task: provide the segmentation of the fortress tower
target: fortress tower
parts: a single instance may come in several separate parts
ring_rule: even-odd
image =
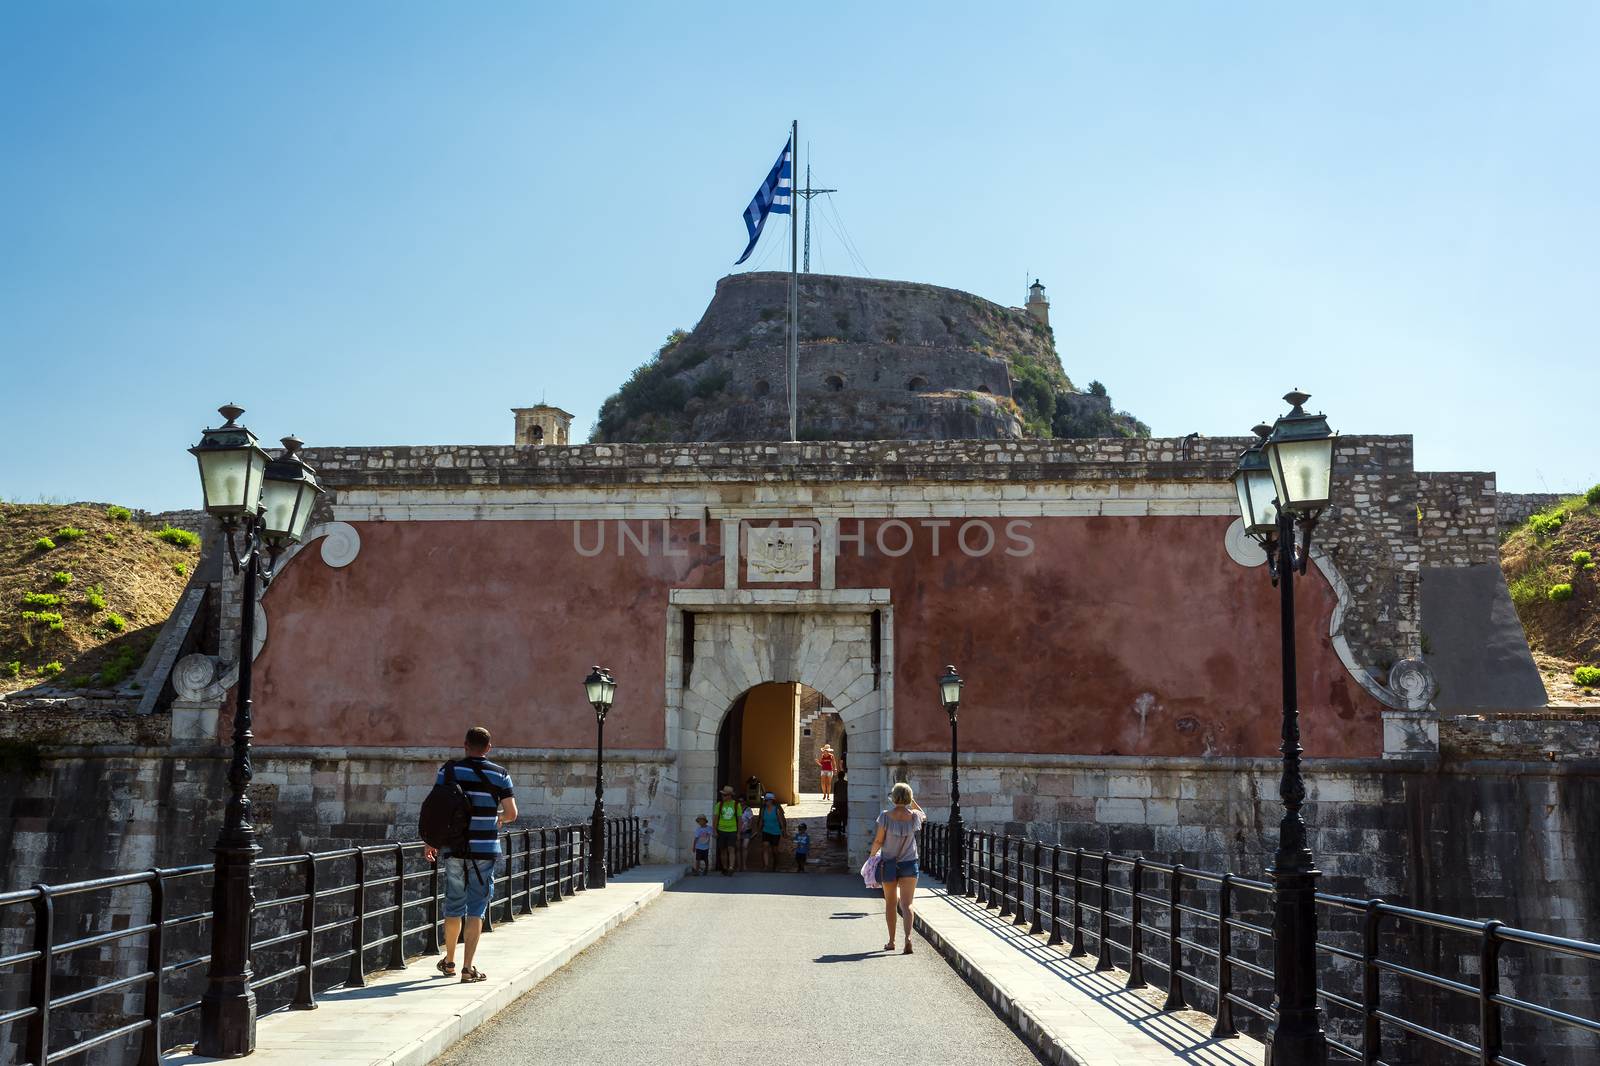
[[[569,428],[573,415],[553,406],[542,404],[531,407],[512,409],[515,417],[514,443],[519,446],[564,445],[569,444]]]
[[[1049,327],[1049,300],[1044,294],[1044,285],[1037,279],[1029,288],[1029,293],[1025,308],[1029,314],[1041,324]]]

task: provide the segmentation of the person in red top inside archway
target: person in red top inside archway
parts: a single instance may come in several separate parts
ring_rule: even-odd
[[[835,757],[831,745],[824,743],[819,756],[815,761],[819,769],[820,786],[822,798],[826,799],[831,797],[832,788],[835,766]]]

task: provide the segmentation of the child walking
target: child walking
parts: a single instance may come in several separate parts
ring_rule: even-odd
[[[809,836],[806,824],[800,823],[794,842],[794,852],[797,865],[797,872],[805,873],[809,849]]]
[[[702,815],[696,817],[697,826],[693,835],[694,863],[694,873],[699,876],[706,876],[709,871],[709,852],[711,844],[712,833],[706,816]]]

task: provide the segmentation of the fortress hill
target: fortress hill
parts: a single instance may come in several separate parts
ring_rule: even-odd
[[[1076,390],[1057,356],[1043,284],[1032,284],[1025,308],[1008,308],[958,290],[916,283],[803,273],[799,281],[799,437],[804,440],[1022,439],[1032,437],[1149,436],[1149,429],[1130,416],[1113,412],[1103,389]],[[595,442],[787,440],[787,401],[784,359],[788,273],[757,273],[724,276],[697,326],[689,333],[675,332],[661,351],[601,407]]]

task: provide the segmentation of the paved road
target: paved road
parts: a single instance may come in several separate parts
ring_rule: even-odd
[[[748,874],[687,879],[443,1056],[435,1066],[479,1066],[602,1063],[606,1066],[782,1063],[803,1066],[1035,1065],[1040,1061],[929,945],[917,940],[913,957],[883,954],[882,900],[865,895],[858,877],[845,875]],[[485,939],[481,966],[494,973],[494,936]]]

